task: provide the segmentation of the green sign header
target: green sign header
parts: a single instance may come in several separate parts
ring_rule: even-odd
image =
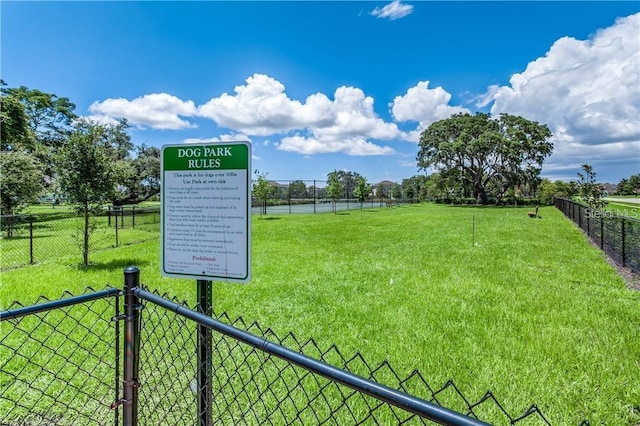
[[[179,146],[165,146],[163,150],[163,165],[165,171],[182,170],[206,170],[217,169],[230,170],[237,169],[248,170],[249,166],[248,146],[245,144],[238,144],[226,145],[218,143],[209,145],[197,145],[189,146],[187,143]]]

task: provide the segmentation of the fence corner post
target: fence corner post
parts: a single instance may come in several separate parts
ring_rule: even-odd
[[[124,305],[125,315],[124,338],[124,370],[123,385],[124,389],[123,394],[124,399],[123,422],[124,426],[137,426],[138,404],[138,390],[139,386],[138,377],[139,353],[140,342],[139,329],[139,310],[140,308],[139,301],[134,291],[140,285],[140,269],[134,266],[129,266],[124,271]]]

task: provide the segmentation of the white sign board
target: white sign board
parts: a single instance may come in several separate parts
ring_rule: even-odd
[[[166,145],[162,147],[161,162],[161,272],[164,276],[213,281],[229,281],[246,282],[250,280],[251,270],[251,191],[250,187],[251,147],[248,142],[225,142],[221,143]]]

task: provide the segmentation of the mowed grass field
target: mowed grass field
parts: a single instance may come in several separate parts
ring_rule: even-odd
[[[316,215],[253,217],[253,278],[250,284],[214,283],[214,309],[273,329],[280,336],[292,331],[300,340],[312,337],[322,346],[336,344],[344,355],[359,352],[374,366],[386,359],[402,378],[417,368],[435,389],[451,378],[469,400],[476,401],[490,388],[510,414],[518,415],[535,402],[553,425],[576,424],[586,418],[593,424],[640,425],[640,292],[627,289],[623,280],[575,226],[553,207],[540,208],[541,219],[529,219],[526,208],[463,208],[430,204]],[[1,273],[0,302],[4,307],[16,299],[26,305],[42,294],[57,299],[65,289],[79,295],[87,285],[100,290],[107,284],[121,286],[124,266],[134,264],[142,269],[141,279],[149,287],[195,304],[195,281],[160,277],[158,240],[91,254],[93,266],[81,268],[77,256]]]

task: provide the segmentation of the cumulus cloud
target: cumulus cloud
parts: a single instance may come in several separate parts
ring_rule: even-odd
[[[124,117],[132,124],[156,129],[169,130],[192,128],[197,126],[181,118],[194,116],[197,110],[195,104],[191,101],[183,101],[176,97],[165,93],[143,95],[131,101],[123,98],[109,99],[99,102],[94,102],[89,106],[89,110],[92,114],[90,118],[102,122],[108,122],[116,117]]]
[[[130,101],[125,99],[110,99],[100,102],[95,102],[90,106],[91,118],[103,122],[114,122],[117,117],[127,118],[131,124],[158,129],[182,129],[196,126],[185,118],[206,118],[215,122],[218,126],[234,132],[232,138],[247,139],[251,136],[284,136],[279,143],[274,143],[279,149],[307,154],[341,152],[351,155],[385,155],[395,152],[391,148],[378,145],[372,140],[389,140],[398,138],[402,134],[395,123],[386,122],[374,112],[374,99],[368,96],[359,88],[342,86],[336,89],[332,99],[322,93],[312,94],[302,101],[290,98],[283,84],[269,75],[255,74],[246,79],[245,84],[236,86],[232,93],[223,93],[196,107],[192,101],[183,101],[169,94],[152,94],[143,96]],[[224,136],[213,138],[193,138],[185,140],[186,143],[195,143],[225,141]]]
[[[496,114],[505,112],[526,117],[547,124],[555,135],[555,154],[549,159],[559,163],[572,164],[571,159],[582,158],[589,163],[618,161],[626,163],[631,156],[637,163],[640,152],[640,37],[640,13],[616,20],[613,26],[598,31],[587,40],[564,37],[556,41],[544,56],[529,63],[524,71],[511,76],[509,86],[489,87],[484,104],[492,102],[491,113]],[[590,153],[591,161],[583,156]]]
[[[399,19],[409,15],[413,12],[413,5],[402,4],[400,0],[395,0],[381,8],[377,7],[369,13],[378,18],[387,18],[391,20]]]
[[[218,97],[213,98],[198,108],[198,114],[214,121],[220,126],[233,129],[250,135],[265,136],[296,131],[298,135],[286,137],[277,145],[279,149],[307,154],[335,152],[342,152],[351,155],[378,155],[393,152],[390,148],[381,147],[366,139],[390,140],[400,135],[396,124],[386,122],[377,116],[374,110],[374,100],[358,88],[342,86],[335,90],[333,101],[321,93],[312,94],[302,102],[289,98],[282,83],[271,77],[261,74],[254,74],[245,81],[245,85],[234,87],[234,94],[225,93]]]
[[[340,138],[338,137],[327,137],[319,138],[314,136],[308,137],[296,135],[289,137],[285,137],[278,145],[278,149],[285,151],[295,152],[307,155],[325,153],[334,153],[339,152],[354,156],[383,155],[389,155],[395,153],[393,149],[387,146],[379,146],[368,141],[361,137]]]
[[[198,115],[214,120],[219,126],[234,129],[255,135],[268,135],[301,127],[322,125],[325,121],[330,120],[329,112],[331,101],[324,95],[319,93],[308,97],[305,104],[289,98],[285,92],[285,86],[274,78],[261,74],[256,74],[246,79],[246,84],[234,87],[234,94],[225,93],[218,97],[214,97],[204,104],[198,107]]]
[[[453,106],[449,105],[452,96],[441,87],[437,87],[433,89],[429,89],[429,81],[421,81],[416,86],[409,88],[404,95],[395,97],[394,101],[390,105],[391,112],[395,121],[409,121],[418,122],[418,127],[414,130],[403,135],[403,138],[410,141],[417,142],[420,133],[432,123],[439,120],[447,118],[454,114],[463,112],[470,113],[468,109],[458,106]]]
[[[224,134],[216,137],[204,138],[188,138],[183,140],[183,143],[214,143],[223,142],[246,141],[251,142],[251,139],[247,135],[241,134]]]

